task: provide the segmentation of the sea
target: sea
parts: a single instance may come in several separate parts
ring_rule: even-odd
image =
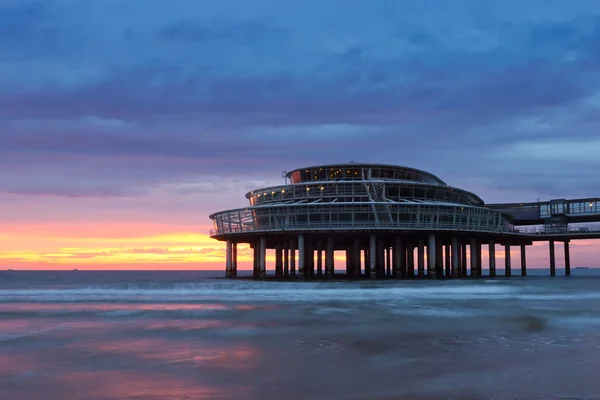
[[[530,270],[527,277],[462,280],[283,282],[221,279],[223,271],[0,271],[0,400],[217,399],[437,400],[446,399],[600,399],[600,270],[591,269],[574,270],[572,277],[547,277],[548,270]]]

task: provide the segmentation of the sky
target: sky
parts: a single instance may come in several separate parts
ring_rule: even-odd
[[[138,269],[211,269],[224,267],[223,245],[209,238],[210,212],[246,206],[245,191],[282,182],[281,171],[317,164],[354,161],[400,164],[430,171],[452,185],[473,191],[489,203],[600,196],[600,2],[593,0],[564,1],[546,0],[418,0],[281,1],[277,0],[1,0],[0,5],[0,268],[31,269],[113,268]],[[574,265],[600,266],[595,250],[600,243],[589,241],[571,244]],[[531,249],[529,266],[547,266],[547,244]],[[242,266],[248,259],[247,249],[241,248]]]

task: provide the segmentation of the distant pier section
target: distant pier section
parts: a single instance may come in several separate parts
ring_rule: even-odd
[[[562,199],[531,203],[487,204],[474,193],[448,185],[435,175],[421,170],[396,165],[347,163],[306,167],[285,173],[285,184],[257,189],[245,194],[250,204],[246,207],[218,212],[209,216],[215,224],[210,236],[226,243],[226,277],[237,277],[237,246],[241,243],[249,244],[253,252],[253,276],[258,279],[270,277],[295,279],[328,278],[336,277],[381,279],[388,278],[457,278],[482,276],[482,246],[489,246],[489,276],[496,276],[496,249],[504,250],[504,275],[513,276],[510,254],[511,247],[520,247],[520,275],[527,275],[526,248],[535,241],[549,241],[550,276],[556,276],[555,244],[564,244],[565,274],[570,275],[570,253],[569,244],[571,240],[600,238],[600,215],[600,198]],[[335,265],[334,255],[343,251],[346,260],[343,266]],[[274,265],[267,265],[267,249],[274,250]]]

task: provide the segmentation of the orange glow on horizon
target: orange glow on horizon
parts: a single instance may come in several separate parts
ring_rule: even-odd
[[[55,269],[130,270],[225,270],[225,244],[209,237],[207,227],[194,227],[177,225],[129,224],[118,225],[108,223],[94,222],[88,226],[81,224],[40,224],[4,225],[0,233],[0,269],[31,270]],[[571,265],[596,267],[598,240],[593,240],[571,241]],[[532,246],[527,246],[527,263],[529,268],[548,268],[548,242],[537,242]],[[238,270],[252,269],[252,252],[248,244],[238,244]],[[564,264],[563,244],[558,241],[555,245],[557,268]],[[520,247],[514,246],[510,248],[513,268],[520,267]],[[504,247],[496,245],[496,265],[498,269],[503,267]],[[345,251],[335,251],[336,268],[342,268],[345,261]],[[488,254],[487,245],[482,245],[482,258],[484,269],[488,264]],[[274,265],[275,255],[273,250],[267,250],[268,269]]]
[[[225,244],[209,237],[207,233],[183,232],[176,227],[137,227],[137,231],[131,226],[118,227],[98,226],[90,228],[87,236],[81,226],[74,229],[39,227],[34,226],[27,229],[18,229],[4,230],[0,237],[0,269],[71,269],[75,268],[98,269],[222,269],[225,261]],[[252,254],[248,245],[239,244],[238,249],[238,261],[241,267],[250,262]],[[115,233],[111,238],[110,232]]]

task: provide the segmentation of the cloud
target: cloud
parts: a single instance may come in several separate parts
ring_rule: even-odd
[[[551,167],[554,146],[576,147],[576,141],[595,137],[599,125],[591,100],[600,92],[597,72],[600,8],[594,3],[582,2],[573,7],[535,2],[479,5],[468,1],[449,7],[388,2],[366,7],[364,2],[353,1],[344,9],[323,1],[316,16],[309,1],[305,7],[282,7],[271,1],[258,1],[251,7],[235,1],[223,3],[182,1],[176,9],[157,1],[112,2],[102,7],[84,1],[56,1],[50,2],[12,2],[0,9],[0,29],[5,35],[0,84],[6,87],[0,94],[0,162],[8,172],[0,181],[0,192],[70,196],[146,196],[161,188],[173,188],[172,196],[245,189],[230,182],[251,173],[253,182],[278,181],[280,171],[309,163],[356,160],[399,163],[448,173],[447,182],[468,185],[483,181],[493,186],[534,188],[544,196],[575,190],[580,181],[540,178]],[[565,177],[597,169],[597,161],[574,153],[559,155]],[[592,182],[598,182],[594,175],[583,175]],[[23,37],[22,45],[14,46],[17,37]],[[127,18],[138,13],[145,18]]]

